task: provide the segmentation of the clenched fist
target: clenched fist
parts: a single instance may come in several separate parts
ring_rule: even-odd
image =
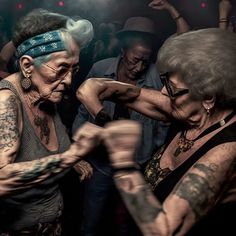
[[[121,120],[117,121],[114,121],[109,123],[104,127],[103,134],[103,140],[108,150],[111,163],[114,168],[120,168],[126,166],[130,166],[135,165],[134,156],[136,149],[137,145],[139,144],[141,133],[141,127],[139,123],[134,121],[128,120]]]
[[[74,155],[79,156],[82,158],[83,157],[90,153],[90,152],[94,150],[94,148],[98,146],[101,142],[101,134],[103,130],[104,129],[100,127],[88,122],[87,122],[77,130],[75,134],[72,138],[74,141],[75,142],[71,145],[71,149],[73,149]]]

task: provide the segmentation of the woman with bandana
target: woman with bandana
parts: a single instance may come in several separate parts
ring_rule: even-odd
[[[41,9],[36,9],[29,13],[18,22],[13,35],[13,41],[18,59],[19,71],[7,77],[0,82],[0,197],[0,235],[60,235],[60,217],[63,207],[63,199],[59,188],[58,181],[73,166],[82,173],[82,178],[91,174],[90,168],[80,162],[81,157],[87,154],[87,148],[94,145],[90,141],[86,142],[87,147],[80,148],[80,142],[71,144],[65,128],[62,124],[55,108],[56,104],[61,101],[64,91],[70,86],[72,75],[78,68],[80,50],[93,38],[93,27],[89,21],[82,19],[75,21],[68,17]],[[83,141],[87,138],[83,136]]]

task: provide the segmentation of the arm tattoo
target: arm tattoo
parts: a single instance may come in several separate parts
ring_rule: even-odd
[[[53,157],[49,158],[38,160],[34,162],[28,162],[24,164],[24,168],[19,168],[11,173],[11,177],[17,176],[23,181],[29,181],[33,179],[35,179],[40,176],[43,177],[44,174],[55,173],[58,171],[56,170],[60,170],[60,165],[62,161],[61,158],[57,157]]]
[[[137,188],[133,186],[132,180],[128,178],[124,178],[126,179],[116,179],[117,184],[121,194],[128,208],[131,212],[135,219],[140,223],[149,223],[154,221],[159,214],[163,211],[161,207],[158,203],[153,201],[154,198],[152,192],[147,185],[144,184],[137,187],[139,188],[138,189],[134,191],[134,188]],[[122,186],[129,186],[129,190],[128,190],[124,187]]]
[[[18,111],[17,113],[18,102],[17,98],[13,95],[11,95],[6,101],[2,102],[0,102],[0,149],[4,150],[5,152],[9,150],[9,148],[13,147],[15,143],[19,137],[19,129],[17,125],[18,123]]]
[[[217,190],[211,184],[213,177],[214,179],[214,174],[217,170],[216,165],[211,164],[213,165],[208,166],[201,164],[197,164],[193,167],[204,173],[205,176],[201,176],[197,174],[193,173],[188,173],[180,183],[176,189],[175,190],[174,194],[175,194],[181,198],[185,199],[188,202],[195,214],[197,219],[204,215],[206,211],[207,211],[212,204],[212,203],[215,199],[214,198],[215,195]]]

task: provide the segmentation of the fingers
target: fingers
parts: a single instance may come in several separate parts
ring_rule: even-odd
[[[74,143],[70,146],[77,150],[81,157],[85,156],[97,146],[102,142],[103,142],[108,150],[110,159],[113,166],[120,166],[132,163],[134,163],[134,156],[135,152],[140,140],[141,132],[141,127],[139,123],[135,121],[127,120],[121,120],[117,121],[114,121],[107,124],[102,128],[90,123],[87,123],[80,128],[73,137]],[[75,166],[79,167],[75,169],[81,174],[82,181],[86,177],[91,175],[91,169],[86,166],[86,167],[80,163]]]
[[[89,122],[86,122],[84,125],[79,128],[73,136],[72,139],[75,141],[80,141],[82,139],[87,138],[89,140],[96,138],[99,138],[99,133],[101,132],[102,128]]]
[[[75,142],[74,141],[73,145],[76,146],[77,152],[77,154],[81,156],[82,157],[86,156],[87,154],[93,150],[94,150],[94,148],[100,144],[101,140],[101,138],[102,128],[95,125],[91,123],[87,122],[81,128],[76,131],[75,136],[74,134],[72,138]]]
[[[139,139],[141,132],[141,127],[139,123],[134,121],[128,120],[121,120],[117,121],[114,121],[107,124],[103,133],[103,136],[104,140],[108,147],[111,151],[120,150],[125,150],[137,145],[139,141]]]
[[[82,180],[87,179],[91,177],[93,173],[93,169],[91,165],[87,162],[82,160],[81,161],[77,163],[74,167],[74,168],[76,171],[76,172],[80,174],[80,181],[84,181]]]
[[[111,163],[115,168],[118,167],[129,165],[133,163],[134,163],[134,157],[135,151],[140,141],[141,127],[138,122],[133,121],[129,120],[121,120],[119,121],[115,121],[107,124],[105,127],[103,134],[103,139],[106,146],[108,150]]]

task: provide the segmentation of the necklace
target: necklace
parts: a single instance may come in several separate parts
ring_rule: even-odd
[[[196,137],[195,139],[191,140],[186,138],[187,130],[182,130],[181,134],[177,143],[178,146],[177,147],[174,153],[174,156],[177,157],[180,153],[188,151],[194,145],[195,141],[196,141],[201,138],[219,128],[223,126],[235,115],[235,111],[231,112],[226,118],[221,120],[217,123],[209,127]]]
[[[40,132],[39,137],[40,135],[40,140],[43,141],[45,137],[45,143],[47,144],[49,143],[50,133],[50,129],[48,123],[48,118],[46,116],[42,117],[37,114],[35,114],[32,108],[32,105],[28,102],[26,97],[24,95],[26,103],[28,106],[34,118],[33,121],[36,127],[39,127]]]
[[[39,126],[40,132],[40,139],[42,142],[45,136],[46,141],[45,141],[47,145],[49,143],[50,131],[50,129],[48,125],[48,120],[46,116],[44,117],[43,118],[37,115],[33,114],[34,118],[34,123],[38,128]]]

